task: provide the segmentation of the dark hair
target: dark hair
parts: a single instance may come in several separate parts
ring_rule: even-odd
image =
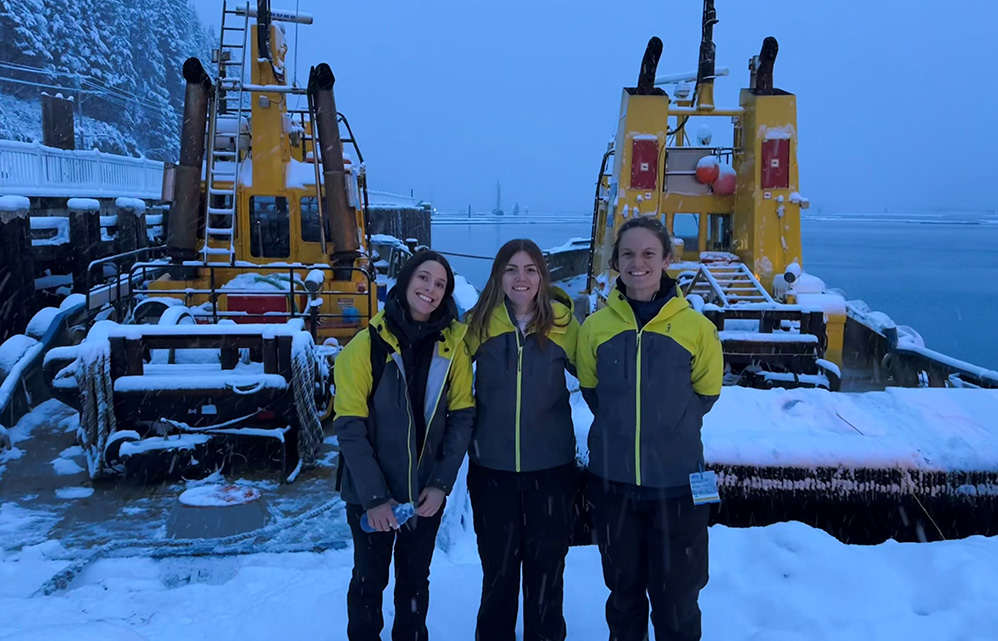
[[[534,241],[527,239],[513,239],[504,244],[498,252],[494,261],[489,278],[476,305],[468,312],[470,332],[480,340],[485,340],[492,314],[496,307],[503,304],[505,295],[503,290],[502,281],[506,266],[517,253],[524,252],[533,260],[538,272],[540,279],[535,301],[536,305],[534,314],[528,325],[528,329],[538,334],[541,342],[555,324],[554,312],[552,304],[551,283],[550,274],[542,252]]]
[[[645,229],[655,234],[662,244],[663,250],[663,257],[669,257],[672,252],[672,240],[670,235],[664,224],[657,217],[649,216],[640,216],[629,220],[620,227],[613,245],[610,266],[615,271],[619,271],[619,246],[624,233],[632,229],[639,228]]]
[[[447,259],[439,253],[431,250],[419,250],[403,264],[397,275],[395,287],[398,291],[400,301],[408,312],[408,303],[406,296],[409,284],[417,268],[425,262],[433,261],[442,265],[446,273],[447,279],[444,298],[440,301],[442,308],[446,299],[452,296],[455,286],[455,280],[453,271]]]

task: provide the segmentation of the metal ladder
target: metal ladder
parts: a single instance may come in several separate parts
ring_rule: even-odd
[[[707,302],[711,302],[725,307],[741,303],[775,303],[775,301],[744,263],[740,262],[726,262],[722,263],[703,263],[694,277],[685,289],[685,294],[698,294]]]
[[[250,13],[248,3],[242,10],[232,9],[223,1],[222,27],[220,33],[217,64],[216,91],[225,92],[226,111],[220,111],[221,100],[218,95],[211,103],[208,138],[207,194],[205,205],[205,238],[201,252],[204,263],[235,264],[236,207],[241,155],[241,124],[250,107],[246,104],[243,82],[244,77]],[[216,149],[216,141],[219,121],[232,123],[234,130],[234,150]],[[212,206],[221,198],[222,206]],[[235,100],[235,110],[230,106]],[[231,186],[222,186],[226,182]]]

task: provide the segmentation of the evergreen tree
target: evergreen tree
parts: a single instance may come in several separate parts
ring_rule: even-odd
[[[104,82],[114,94],[121,97],[121,101],[109,115],[108,120],[118,125],[125,131],[134,131],[138,125],[138,112],[140,108],[140,101],[136,93],[137,74],[133,62],[133,54],[131,42],[131,32],[137,11],[132,4],[99,2],[96,6],[95,19],[96,23],[101,26],[103,44],[106,51],[107,70]]]
[[[163,27],[159,0],[139,0],[136,4],[138,8],[133,27],[132,54],[137,74],[137,94],[143,97],[138,117],[140,137],[138,141],[143,151],[150,150],[149,157],[165,159],[175,157],[174,149],[179,149],[177,113],[170,106],[170,93],[167,87],[166,57],[162,49],[163,42],[162,33]]]
[[[37,68],[46,68],[52,63],[52,57],[48,49],[48,25],[44,15],[42,0],[0,0],[0,62],[9,67],[0,68],[0,79],[5,78],[18,81],[36,82],[48,80],[45,76],[12,68],[8,65],[24,65]],[[0,82],[0,91],[24,97],[37,95],[37,88],[15,82]]]
[[[188,56],[198,56],[206,65],[212,44],[189,0],[0,0],[0,65],[0,92],[36,100],[41,89],[34,85],[1,81],[7,79],[65,87],[62,93],[71,95],[82,89],[80,109],[88,117],[112,124],[122,132],[113,148],[121,152],[121,139],[133,141],[125,146],[131,151],[148,152],[150,157],[175,160],[179,147],[179,130],[185,90],[181,67]],[[14,68],[22,64],[29,69]],[[101,148],[100,138],[94,143]]]

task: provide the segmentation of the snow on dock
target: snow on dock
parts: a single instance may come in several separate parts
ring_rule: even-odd
[[[706,416],[703,432],[705,455],[711,462],[752,465],[839,466],[918,469],[929,471],[998,471],[998,390],[890,388],[882,392],[846,393],[809,389],[763,391],[737,387],[725,387],[715,408]]]

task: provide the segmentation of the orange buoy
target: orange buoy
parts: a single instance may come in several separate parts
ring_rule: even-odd
[[[736,190],[737,179],[735,171],[729,166],[726,165],[719,167],[719,175],[712,184],[712,189],[715,194],[721,196],[726,196],[734,194]]]
[[[695,176],[697,181],[702,184],[712,184],[719,176],[719,166],[717,160],[712,156],[705,156],[699,160],[696,166]]]

